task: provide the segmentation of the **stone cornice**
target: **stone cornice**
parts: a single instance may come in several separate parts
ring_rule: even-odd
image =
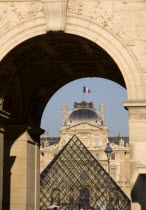
[[[64,126],[62,126],[61,131],[62,133],[62,131],[70,129],[74,127],[77,127],[78,131],[79,130],[83,129],[79,127],[79,126],[84,124],[85,126],[85,124],[91,126],[95,127],[93,128],[98,128],[102,130],[107,130],[107,126],[103,125],[96,125],[83,121],[82,122],[74,124],[69,126],[65,126],[65,129]],[[91,128],[90,129],[91,131]]]
[[[125,108],[126,109],[130,108],[131,107],[146,107],[146,100],[129,100],[127,101],[123,101],[123,105]]]
[[[146,100],[141,100],[135,101],[136,100],[132,101],[123,102],[123,104],[126,110],[127,109],[129,112],[129,119],[132,120],[146,120]]]
[[[139,174],[146,174],[146,160],[144,163],[144,161],[140,163],[137,163],[136,167],[138,168],[139,172]]]

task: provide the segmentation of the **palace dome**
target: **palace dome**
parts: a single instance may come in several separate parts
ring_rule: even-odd
[[[102,124],[102,120],[100,115],[101,114],[97,112],[93,107],[93,103],[89,103],[82,101],[84,102],[78,103],[75,102],[74,107],[74,109],[70,112],[68,114],[66,122],[67,125],[71,125],[82,122],[85,121],[83,122],[88,122],[95,125],[100,125]]]

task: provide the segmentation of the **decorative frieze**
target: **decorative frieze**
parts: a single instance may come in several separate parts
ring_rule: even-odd
[[[146,107],[144,108],[145,107],[140,108],[142,107],[133,107],[129,109],[129,114],[130,120],[146,120]]]
[[[70,0],[68,4],[67,10],[67,14],[70,15],[78,16],[82,16],[86,19],[91,20],[100,25],[103,27],[107,27],[108,30],[111,30],[123,39],[125,39],[129,45],[133,45],[134,44],[138,41],[140,41],[144,43],[144,39],[146,35],[146,32],[142,33],[136,33],[136,30],[140,30],[140,26],[139,28],[135,27],[129,27],[132,21],[134,25],[135,13],[137,14],[141,13],[144,17],[145,15],[145,3],[141,3],[135,2],[136,3],[124,1],[120,2],[121,1],[99,1],[91,0],[93,1],[83,0],[76,0],[74,1]],[[127,18],[127,14],[130,18],[131,17],[129,21]],[[138,21],[136,22],[140,21],[140,16]]]
[[[16,25],[18,25],[27,20],[42,16],[43,16],[43,7],[42,3],[36,2],[10,2],[4,3],[6,2],[1,2],[0,5],[0,22],[1,32],[7,30],[11,29],[12,27],[16,27]]]
[[[130,101],[125,101],[124,100],[123,105],[129,112],[129,119],[132,120],[146,120],[146,101],[144,100],[136,100],[138,101],[132,100],[128,100]]]

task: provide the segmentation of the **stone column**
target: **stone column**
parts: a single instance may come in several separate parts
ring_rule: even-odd
[[[131,178],[130,176],[131,189],[132,209],[133,210],[139,210],[145,206],[146,206],[146,202],[145,198],[146,192],[146,180],[145,182],[143,178],[140,177],[145,174],[146,174],[146,101],[128,101],[123,103],[126,109],[128,109],[129,113],[129,130],[130,150],[130,172]]]
[[[62,106],[62,115],[63,121],[63,125],[65,125],[65,123],[67,115],[67,106],[68,105],[64,104]]]
[[[102,118],[102,122],[104,125],[104,104],[100,104],[100,113]]]
[[[15,125],[13,126],[11,125],[6,127],[5,142],[5,148],[4,165],[5,163],[4,172],[4,190],[3,209],[8,210],[8,209],[13,210],[19,209],[24,210],[35,210],[39,209],[39,181],[40,183],[39,174],[39,136],[43,133],[43,129],[38,129],[26,126],[27,125]]]
[[[39,210],[40,208],[40,150],[38,144],[36,144],[35,147],[35,210]]]
[[[4,125],[5,121],[9,118],[9,113],[6,112],[2,110],[0,110],[0,210],[2,210],[2,206],[3,190],[3,164],[4,148]]]

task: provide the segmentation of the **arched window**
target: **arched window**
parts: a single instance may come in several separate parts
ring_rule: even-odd
[[[115,160],[115,154],[111,154],[111,160]]]

